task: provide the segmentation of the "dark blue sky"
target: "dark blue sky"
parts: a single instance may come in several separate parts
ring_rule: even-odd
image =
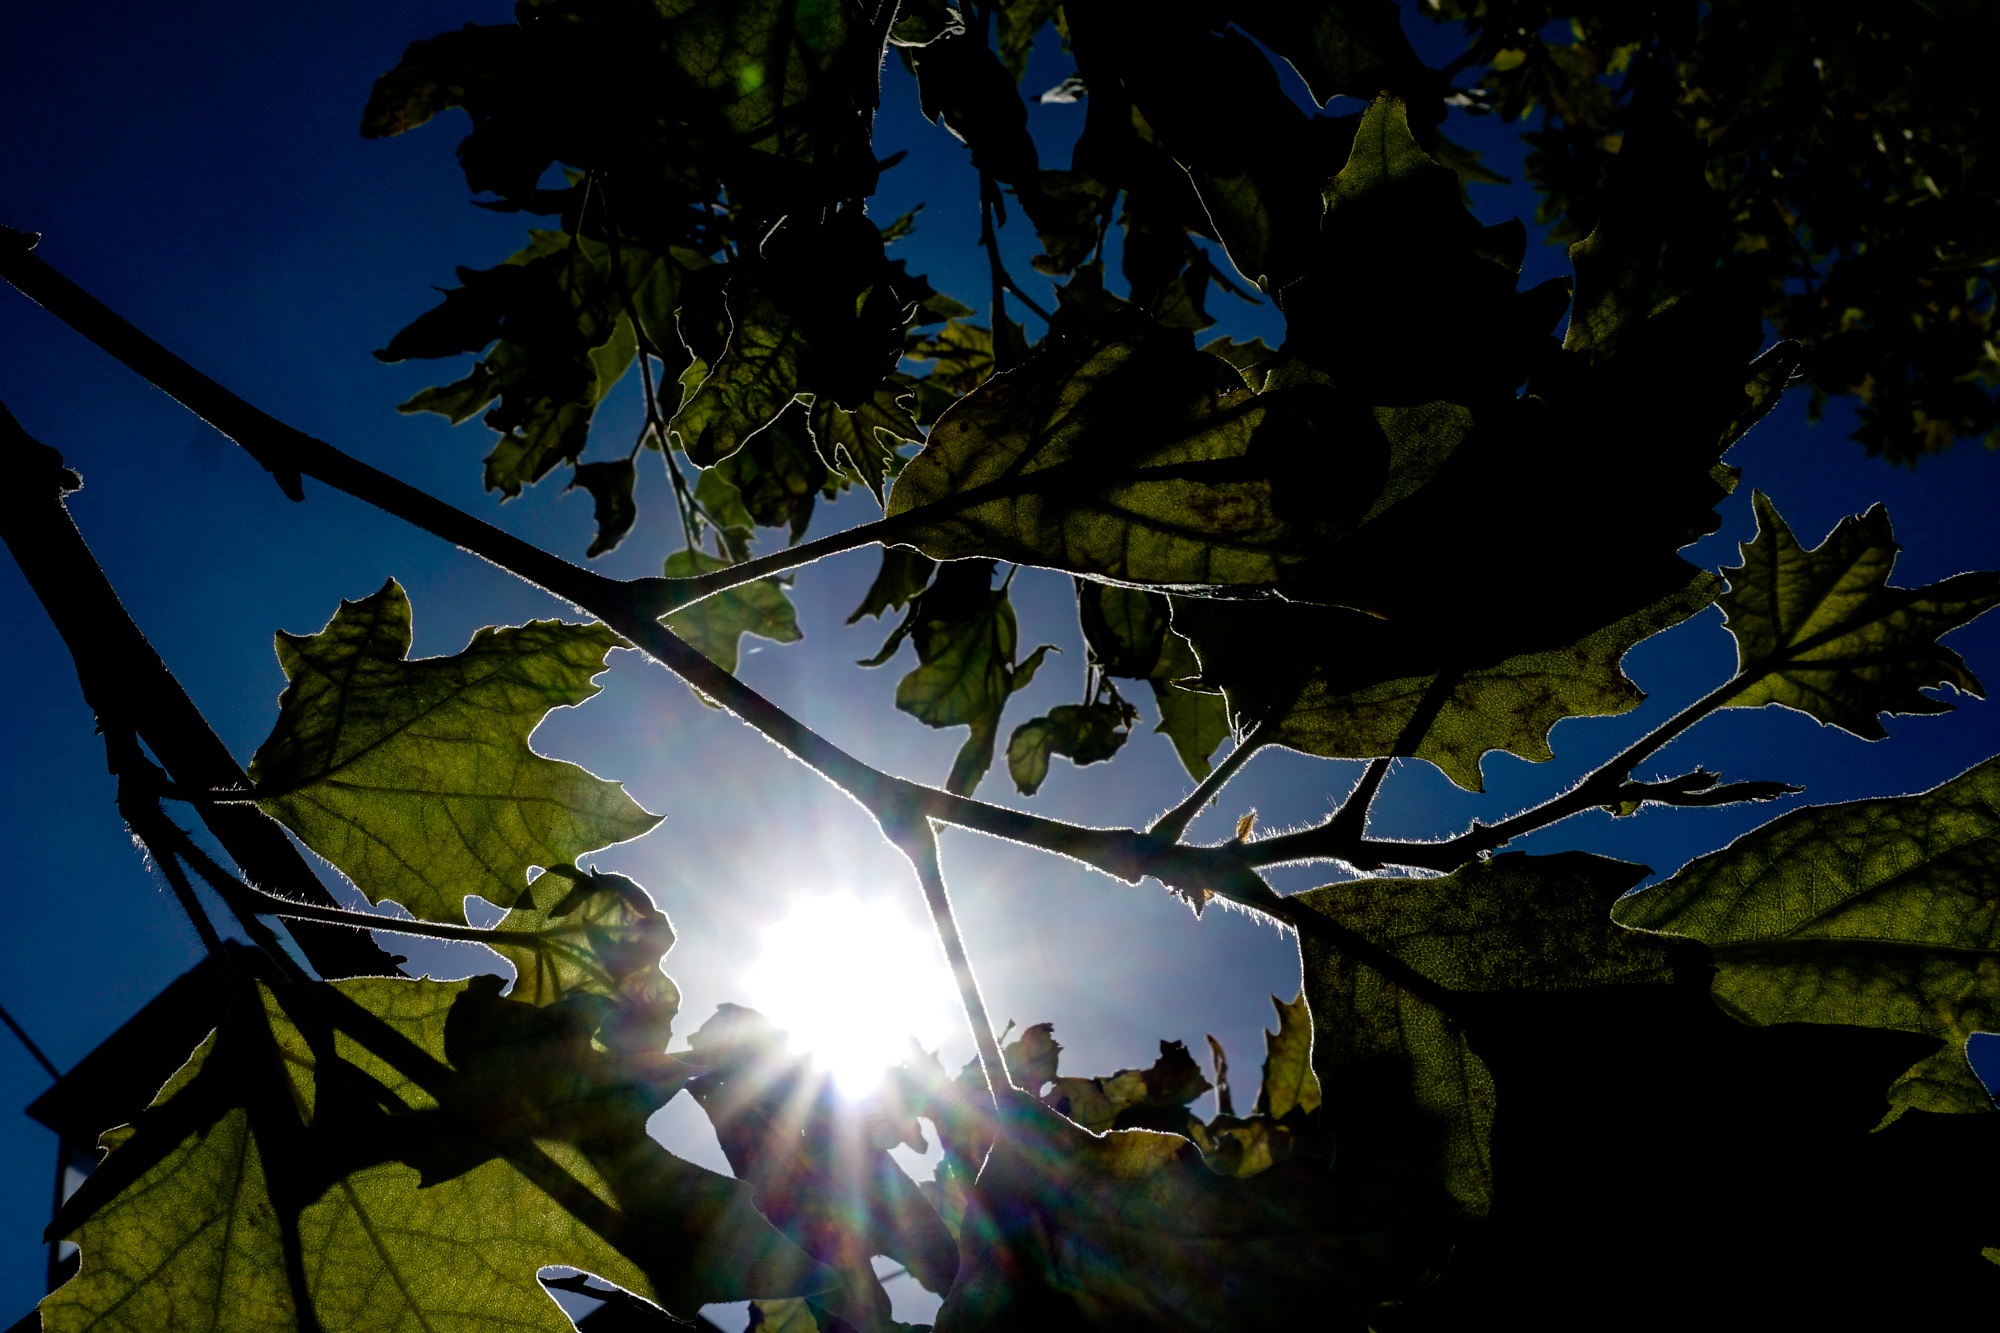
[[[228,2],[170,9],[96,3],[29,7],[12,17],[0,64],[0,223],[45,232],[44,257],[193,362],[279,417],[573,558],[590,538],[589,502],[546,486],[503,508],[478,489],[485,430],[396,415],[393,404],[450,372],[434,363],[381,366],[368,353],[430,303],[455,264],[494,263],[519,244],[520,220],[471,208],[453,160],[456,117],[390,143],[362,141],[354,128],[369,85],[415,37],[508,14],[494,2],[256,5]],[[320,486],[292,505],[254,464],[180,409],[11,291],[0,289],[0,400],[86,478],[71,509],[136,619],[241,759],[266,735],[280,684],[271,632],[316,630],[337,604],[397,576],[411,592],[419,653],[456,652],[476,626],[570,613],[517,581]],[[597,860],[646,884],[681,932],[668,966],[684,989],[689,1029],[739,990],[758,927],[796,893],[839,885],[916,900],[905,870],[862,813],[801,767],[631,653],[619,655],[599,699],[551,718],[537,745],[620,780],[666,824]],[[126,839],[67,655],[11,563],[0,567],[6,689],[0,697],[10,927],[0,939],[0,1000],[66,1068],[198,956],[194,936]],[[969,835],[948,836],[945,861],[995,1017],[1056,1022],[1071,1073],[1146,1063],[1162,1036],[1198,1043],[1207,1031],[1254,1065],[1271,994],[1297,990],[1294,948],[1273,929],[1218,911],[1199,923],[1167,896]],[[1815,429],[1792,401],[1735,450],[1747,486],[1724,507],[1724,530],[1692,553],[1714,568],[1749,534],[1748,485],[1766,489],[1809,543],[1844,515],[1884,499],[1907,548],[1899,583],[2000,566],[1991,506],[2000,459],[1966,448],[1907,472],[1862,457],[1835,410]],[[1955,715],[1893,720],[1890,741],[1870,745],[1786,712],[1730,713],[1704,724],[1652,762],[1660,775],[1704,764],[1731,779],[1785,778],[1821,802],[1930,786],[2000,749],[2000,710],[1969,700]],[[887,627],[843,624],[875,569],[862,552],[802,572],[796,590],[807,641],[747,657],[746,678],[873,764],[928,781],[943,776],[961,733],[932,733],[888,705],[898,666],[858,670]],[[1441,834],[1548,794],[1725,677],[1734,647],[1713,610],[1632,654],[1626,668],[1654,698],[1624,719],[1561,724],[1551,765],[1488,758],[1489,793],[1475,798],[1417,763],[1391,777],[1374,827],[1387,835]],[[914,147],[874,207],[884,219],[926,200],[909,265],[967,300],[985,290],[962,148],[918,117],[909,80],[890,64],[881,145]],[[42,1090],[45,1076],[9,1039],[0,1043],[0,1323],[39,1297],[52,1137],[13,1111]],[[1111,766],[1056,770],[1031,807],[1121,825],[1147,820],[1187,790],[1164,740],[1142,733]],[[1543,850],[1580,846],[1670,870],[1776,811],[1763,807],[1579,818],[1530,842]],[[1266,828],[1318,818],[1352,783],[1359,767],[1272,753],[1258,757],[1195,835],[1219,837],[1253,805]],[[1064,648],[1009,714],[1008,726],[1080,694],[1084,659],[1063,579],[1026,570],[1015,584],[1024,641]],[[663,478],[645,478],[641,530],[602,565],[613,574],[653,573],[673,545]],[[1045,164],[1062,165],[1080,107],[1036,108]],[[1953,638],[1976,672],[2000,673],[2000,617]],[[630,440],[638,408],[625,394],[606,411],[607,439]],[[1047,87],[1070,71],[1045,39],[1029,81]],[[864,500],[822,510],[815,533],[866,519]],[[1520,208],[1518,192],[1488,188],[1478,204],[1490,221]],[[1231,313],[1229,332],[1278,332],[1269,310]],[[1527,280],[1567,271],[1560,250],[1538,248]],[[1019,277],[1034,246],[1019,224],[1007,242]],[[1002,773],[980,795],[1016,800]]]

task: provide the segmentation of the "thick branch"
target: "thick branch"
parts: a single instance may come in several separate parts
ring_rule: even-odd
[[[61,494],[77,485],[55,451],[31,439],[0,405],[0,464],[11,479],[0,491],[0,534],[71,652],[84,698],[108,735],[119,729],[136,732],[179,786],[196,790],[248,789],[247,777],[130,617],[66,511]],[[330,906],[335,902],[280,827],[249,806],[203,805],[200,817],[249,879],[289,897]],[[364,934],[308,925],[292,934],[320,976],[396,975],[396,962]]]
[[[275,420],[196,370],[116,315],[28,251],[22,233],[0,233],[0,275],[239,443],[281,475],[312,477],[430,532],[591,613],[690,685],[725,707],[857,800],[884,824],[924,816],[1065,855],[1132,882],[1151,874],[1169,885],[1236,897],[1234,890],[1213,887],[1241,869],[1236,849],[1175,847],[1140,832],[1081,827],[946,793],[880,772],[846,753],[709,660],[659,623],[645,584],[626,584],[573,565]],[[177,786],[197,790],[226,790],[244,786],[243,776],[233,770],[213,777],[172,772]]]

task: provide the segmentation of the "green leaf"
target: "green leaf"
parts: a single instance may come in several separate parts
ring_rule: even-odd
[[[937,568],[937,563],[908,547],[886,546],[882,548],[881,565],[862,602],[845,622],[852,625],[865,616],[879,617],[887,611],[905,607],[926,588]]]
[[[1011,775],[1020,793],[1032,796],[1046,778],[1051,755],[1060,755],[1080,766],[1111,759],[1122,747],[1137,716],[1135,708],[1116,698],[1080,705],[1062,705],[1016,729],[1009,741],[1007,756]]]
[[[729,297],[730,333],[725,352],[677,411],[668,426],[692,461],[709,468],[733,453],[758,432],[771,425],[795,401],[801,388],[799,365],[805,339],[799,322],[782,306],[753,289],[738,291],[733,284]]]
[[[846,410],[828,396],[814,400],[810,424],[819,454],[829,468],[866,486],[879,504],[884,500],[884,479],[894,477],[905,461],[900,451],[907,442],[921,442],[925,435],[909,408],[917,384],[899,372],[883,382],[856,410]]]
[[[1321,1103],[1320,1086],[1311,1064],[1312,1024],[1304,993],[1288,1004],[1272,997],[1280,1021],[1277,1033],[1266,1033],[1266,1055],[1256,1110],[1260,1114],[1282,1119],[1295,1110],[1311,1114]]]
[[[642,835],[660,822],[633,802],[619,785],[533,751],[528,738],[549,710],[581,703],[597,692],[592,683],[618,639],[604,626],[541,621],[515,628],[483,628],[457,656],[408,661],[412,619],[405,591],[392,579],[377,594],[343,605],[320,634],[277,636],[278,657],[287,677],[276,726],[249,765],[261,807],[347,875],[371,902],[396,901],[422,920],[462,922],[468,894],[511,907],[526,888],[528,867],[570,864],[583,853]]]
[[[802,1298],[792,1298],[783,1300],[751,1302],[747,1330],[765,1330],[769,1333],[820,1333],[820,1327],[809,1302]]]
[[[599,1031],[599,1039],[615,1051],[664,1051],[680,1004],[679,990],[662,969],[661,960],[674,941],[672,926],[641,887],[623,876],[558,865],[545,872],[497,925],[491,947],[515,967],[516,981],[508,998],[524,1003],[547,1006],[578,995],[600,996],[618,1007]]]
[[[637,470],[630,459],[578,464],[568,490],[581,486],[593,497],[597,531],[585,555],[593,558],[614,549],[631,530],[638,514],[633,496]]]
[[[325,1330],[502,1326],[561,1333],[570,1323],[535,1279],[544,1264],[577,1266],[686,1315],[710,1301],[813,1292],[826,1275],[755,1213],[746,1187],[670,1156],[644,1133],[646,1116],[682,1077],[664,1064],[640,1077],[592,1052],[586,1012],[562,1005],[539,1009],[497,998],[496,978],[447,983],[374,978],[327,984],[247,987],[217,1032],[176,1077],[51,1227],[82,1247],[79,1274],[45,1301],[44,1328]]]
[[[1364,411],[1356,421],[1317,384],[1251,395],[1233,366],[1195,350],[1186,332],[1161,332],[1043,352],[1021,369],[987,384],[946,411],[897,481],[886,512],[911,522],[903,538],[934,558],[994,557],[1133,585],[1225,587],[1239,593],[1313,583],[1313,560],[1374,502],[1382,483],[1387,445]]]
[[[1291,899],[1336,928],[1301,930],[1305,1001],[1311,1013],[1312,1061],[1331,1130],[1358,1179],[1383,1182],[1384,1188],[1439,1190],[1464,1214],[1483,1216],[1492,1203],[1491,1133],[1496,1102],[1493,1077],[1435,993],[1548,990],[1665,979],[1664,951],[1613,926],[1606,909],[1646,873],[1644,868],[1579,852],[1539,858],[1513,852],[1435,879],[1358,879],[1317,889]],[[1420,995],[1357,947],[1365,942],[1436,990]]]
[[[996,43],[1001,60],[1017,82],[1024,77],[1034,39],[1045,26],[1052,22],[1060,22],[1061,0],[1007,0],[997,8],[997,25]]]
[[[1239,731],[1268,720],[1268,740],[1312,754],[1343,759],[1405,754],[1428,760],[1465,790],[1483,791],[1480,763],[1485,753],[1500,749],[1535,763],[1553,758],[1547,737],[1554,724],[1566,717],[1615,715],[1629,711],[1646,697],[1623,673],[1620,663],[1631,647],[1701,611],[1714,600],[1721,581],[1685,566],[1689,578],[1682,589],[1574,642],[1508,656],[1467,670],[1450,667],[1445,653],[1398,633],[1392,625],[1346,610],[1299,606],[1234,604],[1190,598],[1173,598],[1173,628],[1193,642],[1203,683],[1222,688]],[[1264,646],[1274,642],[1306,645],[1295,657],[1274,664]]]
[[[724,482],[736,493],[736,506],[730,510],[758,526],[788,529],[788,540],[795,544],[808,528],[818,495],[834,493],[848,479],[834,475],[815,449],[806,407],[795,403],[766,429],[757,433],[741,448],[702,474],[696,496],[725,527],[735,525],[735,517],[725,518],[710,506],[701,488]]]
[[[1116,1128],[1184,1128],[1188,1121],[1185,1106],[1213,1088],[1182,1042],[1162,1040],[1159,1059],[1147,1070],[1123,1070],[1102,1078],[1056,1077],[1043,1101],[1087,1130],[1100,1131]]]
[[[792,603],[776,578],[748,582],[709,596],[663,618],[666,625],[720,667],[733,673],[738,663],[741,635],[750,634],[778,643],[793,643],[803,639]],[[731,562],[696,548],[686,548],[667,558],[663,573],[667,578],[688,578],[730,567]]]
[[[1919,691],[1949,684],[1960,692],[1982,698],[1984,690],[1957,654],[1939,645],[1936,638],[2000,604],[2000,573],[1965,573],[1922,589],[1891,588],[1887,582],[1898,552],[1885,509],[1878,504],[1862,516],[1844,518],[1820,546],[1807,551],[1798,542],[1769,499],[1760,492],[1753,497],[1760,528],[1755,540],[1741,546],[1743,565],[1725,570],[1731,585],[1719,600],[1738,644],[1740,685],[1723,706],[1756,707],[1776,702],[1870,740],[1887,735],[1878,714],[1930,714],[1950,711],[1951,705]]]
[[[989,561],[965,561],[944,565],[929,588],[916,597],[907,616],[869,666],[888,660],[906,636],[915,642],[919,665],[899,681],[895,698],[896,707],[932,727],[967,726],[970,734],[956,757],[946,784],[948,790],[969,796],[991,766],[1001,717],[1007,699],[1030,682],[1050,647],[1044,644],[1016,663],[1017,624],[1005,585],[992,589],[993,564]]]
[[[1199,692],[1177,683],[1199,676],[1201,668],[1186,640],[1168,629],[1169,602],[1164,596],[1137,589],[1078,580],[1076,586],[1082,631],[1094,664],[1107,675],[1146,680],[1151,685],[1161,718],[1154,731],[1167,735],[1187,771],[1198,780],[1210,770],[1210,756],[1230,732],[1227,706],[1222,694]]]
[[[1910,1107],[1935,1111],[1986,1111],[1993,1105],[1965,1059],[1968,1035],[2000,1028],[2000,924],[1994,912],[1992,886],[2000,869],[2000,762],[1996,758],[1922,794],[1793,810],[1686,867],[1660,884],[1619,902],[1612,915],[1629,928],[1701,940],[1716,954],[1714,995],[1723,1009],[1748,1024],[1826,1023],[1888,1028],[1938,1037],[1945,1048],[1907,1072],[1888,1092],[1893,1115]]]

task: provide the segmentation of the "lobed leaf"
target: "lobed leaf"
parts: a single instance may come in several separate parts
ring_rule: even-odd
[[[494,978],[451,983],[373,978],[302,986],[250,985],[221,1026],[51,1226],[83,1248],[79,1274],[43,1303],[47,1329],[250,1330],[515,1327],[561,1333],[570,1322],[535,1280],[540,1266],[565,1263],[688,1314],[709,1301],[816,1291],[826,1275],[755,1213],[746,1187],[670,1156],[644,1134],[645,1117],[680,1076],[663,1067],[639,1078],[594,1054],[580,1013],[560,1005],[540,1010],[497,998]]]
[[[584,853],[641,835],[660,822],[634,803],[619,785],[533,751],[529,737],[548,711],[587,700],[617,638],[604,626],[542,621],[515,628],[482,628],[459,655],[408,661],[412,614],[402,587],[391,579],[377,594],[342,606],[318,635],[279,634],[276,648],[288,681],[276,726],[250,763],[260,806],[348,876],[371,902],[396,901],[422,920],[463,922],[463,900],[474,893],[506,908],[523,895],[530,866],[567,865]]]
[[[515,967],[516,980],[508,998],[533,1005],[551,1005],[576,996],[598,996],[616,1006],[597,1035],[612,1050],[640,1052],[665,1050],[680,1003],[679,990],[661,968],[662,958],[675,941],[672,926],[641,887],[623,876],[559,865],[546,871],[497,925],[491,947]]]
[[[663,618],[664,624],[719,666],[732,673],[737,669],[742,635],[749,634],[778,643],[798,642],[803,638],[793,605],[777,578],[748,582],[711,595]],[[667,578],[687,578],[730,567],[731,561],[696,548],[686,548],[667,558],[663,572]]]
[[[1817,549],[1803,549],[1766,495],[1752,497],[1760,526],[1756,537],[1741,547],[1743,565],[1724,570],[1731,585],[1719,600],[1738,645],[1740,685],[1723,706],[1756,707],[1776,702],[1870,740],[1886,736],[1879,714],[1934,714],[1952,707],[1919,691],[1949,684],[1960,692],[1981,698],[1984,690],[1957,654],[1935,642],[1939,636],[1980,616],[2000,602],[2000,573],[1962,574],[1922,589],[1891,588],[1887,582],[1899,550],[1882,505],[1841,521]]]
[[[1903,1110],[1987,1111],[1994,1105],[1965,1058],[1966,1037],[2000,1024],[2000,923],[1991,888],[2000,866],[2000,758],[1919,795],[1858,801],[1792,811],[1687,866],[1660,884],[1619,902],[1612,915],[1626,927],[1699,940],[1715,951],[1714,998],[1729,1013],[1752,1025],[1798,1022],[1889,1028],[1937,1037],[1944,1048],[1907,1072],[1888,1092],[1892,1118]]]
[[[1222,689],[1239,732],[1264,722],[1269,741],[1325,757],[1354,758],[1407,754],[1427,760],[1468,791],[1484,790],[1479,764],[1487,752],[1500,749],[1535,763],[1553,758],[1547,735],[1565,717],[1617,715],[1633,709],[1646,697],[1621,671],[1622,658],[1635,645],[1701,611],[1715,599],[1720,580],[1684,564],[1684,587],[1581,638],[1470,667],[1454,664],[1448,647],[1428,645],[1382,621],[1341,609],[1275,604],[1240,604],[1190,598],[1173,598],[1173,628],[1193,644],[1202,684]],[[1264,648],[1272,642],[1299,645],[1291,654],[1273,660]]]

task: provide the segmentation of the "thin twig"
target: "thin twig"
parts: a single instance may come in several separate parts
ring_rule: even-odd
[[[998,1111],[1001,1090],[1014,1087],[960,935],[941,870],[935,831],[927,819],[918,817],[884,823],[885,831],[907,858],[915,871],[940,942],[952,972],[981,1063],[987,1086]]]
[[[1267,722],[1258,724],[1250,733],[1243,737],[1223,760],[1212,768],[1188,797],[1156,820],[1147,831],[1149,836],[1168,842],[1177,842],[1189,824],[1220,792],[1247,760],[1268,743],[1266,739],[1273,729]]]
[[[1252,843],[1245,850],[1248,863],[1262,867],[1292,861],[1334,858],[1369,866],[1396,864],[1450,870],[1525,834],[1547,827],[1571,816],[1614,801],[1631,768],[1718,708],[1764,670],[1754,665],[1691,704],[1600,766],[1571,789],[1494,825],[1474,824],[1467,832],[1451,839],[1428,843],[1372,841],[1354,836],[1333,819],[1317,827]]]
[[[28,1052],[49,1075],[51,1079],[59,1081],[62,1077],[61,1071],[46,1055],[25,1030],[4,1007],[0,1005],[0,1020],[16,1037]]]

